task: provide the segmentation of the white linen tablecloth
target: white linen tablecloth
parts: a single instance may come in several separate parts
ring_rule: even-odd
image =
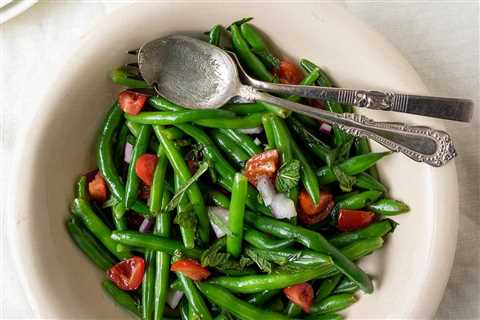
[[[8,176],[12,155],[24,114],[34,111],[58,70],[64,57],[68,56],[75,50],[78,43],[96,21],[115,8],[126,3],[99,1],[42,1],[23,14],[0,26],[0,167],[3,171],[0,175],[0,319],[33,318],[32,314],[11,262],[11,253],[6,241],[6,218],[12,212],[6,212],[5,203],[9,193]],[[391,1],[369,2],[357,1],[338,1],[347,8],[385,35],[408,59],[434,94],[474,99],[477,109],[480,105],[479,96],[479,1]],[[453,135],[459,155],[456,161],[460,188],[460,228],[455,263],[445,295],[437,313],[437,319],[480,319],[480,284],[479,280],[480,262],[479,248],[480,206],[479,178],[480,164],[480,125],[478,111],[471,125],[447,122],[448,131]]]

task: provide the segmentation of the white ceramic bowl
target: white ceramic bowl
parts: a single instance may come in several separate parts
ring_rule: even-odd
[[[226,24],[243,16],[254,16],[256,24],[269,35],[274,43],[294,58],[307,57],[323,66],[342,86],[400,90],[405,92],[428,94],[428,90],[411,67],[392,45],[341,8],[331,5],[282,3],[272,4],[156,3],[138,3],[113,13],[94,29],[79,51],[72,57],[50,92],[46,93],[44,102],[24,138],[15,173],[17,180],[12,199],[10,238],[25,288],[34,311],[40,318],[112,318],[127,317],[102,292],[99,284],[102,275],[75,247],[65,231],[64,222],[69,213],[68,206],[72,198],[72,185],[78,175],[95,166],[94,147],[99,126],[118,89],[109,81],[109,71],[127,61],[126,51],[152,39],[174,33],[200,34],[216,23]],[[390,187],[392,196],[411,205],[411,212],[395,219],[400,225],[382,250],[364,260],[361,265],[375,278],[376,290],[374,294],[362,297],[347,313],[349,317],[357,319],[390,318],[431,318],[442,296],[450,272],[456,241],[458,212],[457,185],[454,163],[438,169],[413,162],[398,153],[382,161],[379,167],[384,180]],[[412,116],[377,112],[368,114],[379,119],[429,125],[442,129],[442,122]]]

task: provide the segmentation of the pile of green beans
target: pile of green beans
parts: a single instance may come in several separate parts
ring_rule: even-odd
[[[125,291],[115,285],[115,279],[105,279],[101,285],[116,303],[134,316],[145,320],[178,319],[239,319],[243,320],[276,319],[343,319],[337,312],[347,308],[358,300],[357,291],[372,293],[375,287],[370,277],[355,263],[384,246],[384,239],[395,230],[397,223],[389,217],[410,211],[405,203],[388,197],[388,187],[381,182],[376,165],[388,152],[371,152],[367,139],[355,139],[336,127],[330,136],[318,132],[319,123],[315,120],[264,102],[229,103],[217,110],[191,110],[159,96],[149,96],[140,113],[126,114],[120,100],[113,104],[106,115],[98,134],[96,152],[98,173],[105,183],[108,201],[99,200],[91,173],[79,177],[74,186],[74,197],[65,226],[74,243],[94,265],[104,273],[119,263],[133,257],[143,259],[144,269],[140,286],[132,291]],[[297,175],[281,172],[295,183],[286,192],[274,182],[275,193],[283,192],[294,204],[299,215],[303,213],[301,194],[308,194],[312,207],[324,205],[321,193],[330,192],[333,196],[332,210],[323,221],[312,225],[303,224],[303,219],[275,219],[275,208],[267,206],[246,172],[248,161],[270,149],[277,149],[279,156],[276,180],[280,179],[278,170],[283,164],[295,163]],[[272,48],[259,30],[250,22],[252,18],[244,18],[225,27],[217,23],[206,34],[206,41],[215,46],[234,51],[247,71],[255,78],[269,82],[279,82],[284,60]],[[343,232],[336,226],[343,209],[368,211],[375,215],[374,221],[353,231]],[[114,70],[111,75],[112,81],[128,90],[143,88],[151,89],[132,65]],[[299,64],[299,72],[305,71],[301,85],[334,86],[333,81],[319,66],[303,58]],[[310,310],[303,309],[283,293],[284,288],[308,282],[314,289]],[[192,261],[208,275],[197,281],[190,273],[170,267],[187,259]],[[145,153],[157,160],[148,170],[152,180],[147,183],[137,167]],[[352,107],[326,100],[325,108],[333,112],[353,112]],[[168,304],[171,289],[183,293],[180,303],[172,309]],[[351,190],[346,191],[338,180],[344,179],[338,172],[352,179]],[[282,98],[301,103],[310,103],[296,95]],[[216,217],[212,212],[228,212],[228,218]],[[214,237],[220,231],[224,234],[219,240]]]

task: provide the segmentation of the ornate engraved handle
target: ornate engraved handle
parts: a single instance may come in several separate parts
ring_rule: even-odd
[[[353,105],[360,107],[385,111],[392,111],[419,115],[443,119],[467,122],[471,120],[473,112],[473,101],[466,99],[449,98],[441,97],[411,95],[387,92],[338,88],[323,87],[299,85],[291,85],[268,83],[254,79],[245,74],[242,74],[250,85],[259,90],[276,93],[283,94],[297,95],[302,97],[325,100],[331,100],[346,104]]]
[[[357,137],[365,137],[373,140],[393,151],[400,152],[412,159],[419,162],[424,162],[435,167],[439,167],[445,164],[457,155],[450,137],[446,132],[427,127],[415,126],[408,126],[402,123],[388,122],[377,122],[359,114],[349,114],[351,113],[338,114],[310,107],[279,98],[256,90],[250,87],[243,87],[241,93],[245,98],[261,100],[281,106],[293,111],[327,122]]]

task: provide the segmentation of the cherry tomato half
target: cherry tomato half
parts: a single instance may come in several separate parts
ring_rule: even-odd
[[[308,283],[303,283],[292,286],[282,289],[287,298],[297,305],[301,307],[304,311],[304,312],[308,313],[313,302],[314,292],[312,286]]]
[[[307,191],[304,188],[300,193],[298,199],[299,206],[300,208],[298,216],[300,221],[304,224],[309,225],[318,223],[326,218],[330,213],[334,206],[333,196],[330,192],[321,190],[319,199],[320,199],[319,203],[316,207]]]
[[[203,280],[208,278],[210,276],[210,272],[206,268],[202,267],[200,263],[195,260],[189,259],[182,259],[184,260],[179,260],[172,264],[170,268],[171,271],[183,273],[185,276],[195,281]]]
[[[360,229],[365,227],[374,221],[375,215],[373,212],[356,210],[340,209],[338,219],[337,228],[342,231],[352,231]]]
[[[135,171],[137,175],[142,181],[146,186],[151,186],[153,179],[154,172],[158,159],[156,155],[152,154],[145,153],[138,158],[135,165]]]
[[[106,184],[104,178],[101,176],[99,172],[97,172],[93,180],[88,183],[88,191],[89,195],[92,200],[100,202],[104,202],[106,201],[108,192]]]
[[[132,258],[122,261],[107,270],[107,277],[113,282],[122,290],[129,291],[138,289],[142,282],[144,274],[145,264],[144,260],[140,257],[134,255]]]
[[[128,114],[135,115],[139,113],[143,108],[148,96],[132,91],[127,90],[120,93],[118,97],[118,102],[119,100],[120,107],[124,112]]]
[[[245,169],[245,175],[250,183],[256,186],[258,177],[265,176],[272,180],[275,178],[276,174],[279,164],[279,153],[276,149],[272,149],[259,154],[255,155],[246,162]]]

